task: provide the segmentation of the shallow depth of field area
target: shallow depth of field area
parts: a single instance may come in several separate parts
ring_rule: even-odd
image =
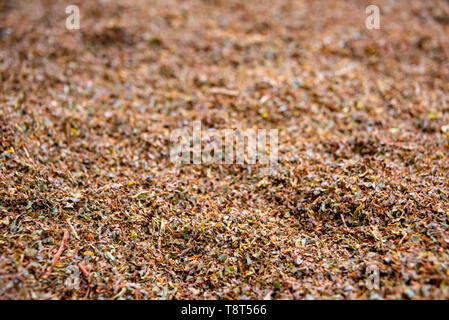
[[[205,0],[49,1],[4,1],[0,1],[0,299],[449,299],[449,2],[441,0],[373,1],[381,8],[381,30],[368,30],[365,25],[367,1],[285,0],[269,1]],[[260,175],[259,165],[219,164],[174,165],[170,160],[170,134],[199,120],[205,129],[276,129],[279,133],[279,170],[272,175]],[[66,30],[66,5],[80,6],[80,30]]]

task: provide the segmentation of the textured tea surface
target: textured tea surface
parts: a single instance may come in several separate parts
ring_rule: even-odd
[[[65,1],[2,1],[0,9],[0,298],[7,299],[189,299],[356,299],[449,298],[449,105],[449,5],[447,1],[377,1],[381,9],[381,30],[366,29],[365,1],[238,1],[234,0],[132,1],[73,1],[81,10],[81,30],[66,30]],[[279,172],[269,176],[259,175],[258,165],[175,165],[170,162],[170,132],[190,125],[199,119],[205,128],[232,128],[279,129]],[[367,288],[372,267],[379,269],[379,288]]]

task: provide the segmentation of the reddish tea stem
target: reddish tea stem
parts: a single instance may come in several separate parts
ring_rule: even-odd
[[[49,276],[53,268],[59,260],[59,259],[62,254],[64,250],[64,245],[68,243],[69,233],[67,229],[64,229],[64,234],[59,248],[55,255],[53,257],[52,263],[47,269],[45,273],[42,277],[43,279],[47,279]]]

